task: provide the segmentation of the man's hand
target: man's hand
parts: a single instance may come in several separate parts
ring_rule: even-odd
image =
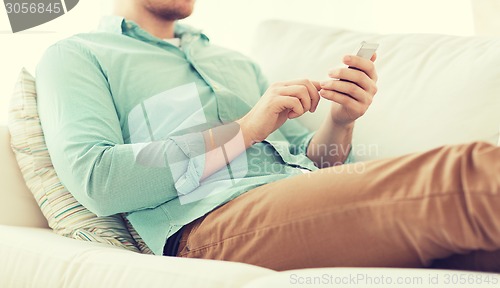
[[[276,83],[272,84],[252,110],[241,119],[236,122],[240,125],[246,139],[253,143],[257,143],[263,141],[273,132],[283,125],[289,119],[293,119],[301,116],[308,111],[314,112],[318,105],[320,98],[318,91],[321,89],[319,83],[308,80],[297,80],[293,81]]]
[[[374,95],[377,93],[377,88],[376,83],[378,79],[374,63],[376,59],[376,53],[370,60],[364,59],[360,57],[351,55],[344,57],[343,62],[351,68],[345,68],[335,69],[329,72],[329,76],[333,79],[321,82],[321,91],[318,93],[324,98],[333,101],[331,111],[331,115],[333,123],[338,126],[348,126],[352,124],[367,111],[373,100]]]

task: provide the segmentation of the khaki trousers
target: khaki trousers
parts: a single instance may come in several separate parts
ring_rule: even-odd
[[[422,153],[391,159],[333,167],[271,183],[252,190],[188,225],[182,235],[177,256],[182,257],[213,259],[242,262],[279,270],[319,267],[433,267],[493,271],[500,272],[500,148],[483,143],[475,143],[468,145],[445,147]]]

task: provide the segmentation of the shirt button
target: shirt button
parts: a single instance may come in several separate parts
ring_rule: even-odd
[[[218,89],[219,91],[219,86],[215,84],[214,85],[213,83],[212,88],[217,91]]]
[[[127,26],[128,29],[132,29],[132,24],[128,23]]]

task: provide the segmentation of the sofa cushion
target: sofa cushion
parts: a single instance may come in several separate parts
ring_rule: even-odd
[[[409,34],[403,35],[381,35],[281,21],[270,21],[262,24],[257,33],[253,56],[273,82],[304,77],[320,80],[326,79],[328,70],[342,65],[341,61],[343,56],[354,52],[362,40],[380,43],[377,64],[379,79],[379,91],[367,113],[357,121],[353,142],[354,146],[354,155],[357,160],[366,160],[389,157],[430,149],[444,145],[465,143],[475,141],[486,141],[494,144],[498,143],[500,117],[500,38],[463,37],[440,35]],[[317,112],[300,118],[309,128],[316,129],[331,105],[323,98]]]
[[[322,268],[293,270],[285,271],[258,278],[243,286],[242,288],[259,288],[264,287],[283,288],[306,287],[311,288],[332,287],[339,288],[375,287],[426,288],[431,288],[435,287],[444,288],[496,287],[500,282],[500,276],[497,274],[466,271],[426,269],[393,268],[338,267],[334,268]]]
[[[200,259],[190,259],[178,257],[167,257],[135,253],[100,243],[78,241],[57,235],[48,229],[6,226],[0,225],[0,287],[4,288],[30,287],[53,288],[83,287],[102,288],[127,287],[162,288],[166,287],[185,288],[231,288],[240,287],[254,279],[276,273],[268,269],[241,263]]]
[[[83,240],[104,243],[125,248],[135,252],[152,253],[133,228],[125,217],[120,214],[107,217],[98,217],[80,204],[62,184],[53,167],[45,142],[38,114],[35,84],[35,79],[23,68],[16,84],[9,113],[9,126],[11,137],[11,144],[26,184],[33,194],[43,214],[48,221],[48,225],[58,234],[68,237]]]
[[[48,227],[47,221],[42,214],[33,196],[30,192],[26,185],[19,169],[13,152],[10,145],[10,135],[6,126],[0,126],[0,159],[2,159],[0,166],[0,197],[3,201],[0,201],[0,224],[6,225],[36,227],[44,228]]]

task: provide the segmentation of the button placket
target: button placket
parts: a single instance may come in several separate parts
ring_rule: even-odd
[[[187,60],[206,83],[214,92],[216,104],[218,108],[217,115],[219,119],[222,123],[227,123],[230,116],[226,110],[223,104],[220,100],[221,100],[222,87],[217,82],[213,80],[205,73],[203,71],[196,62],[193,56],[192,51],[192,45],[188,45],[190,46],[184,47],[184,52]]]

